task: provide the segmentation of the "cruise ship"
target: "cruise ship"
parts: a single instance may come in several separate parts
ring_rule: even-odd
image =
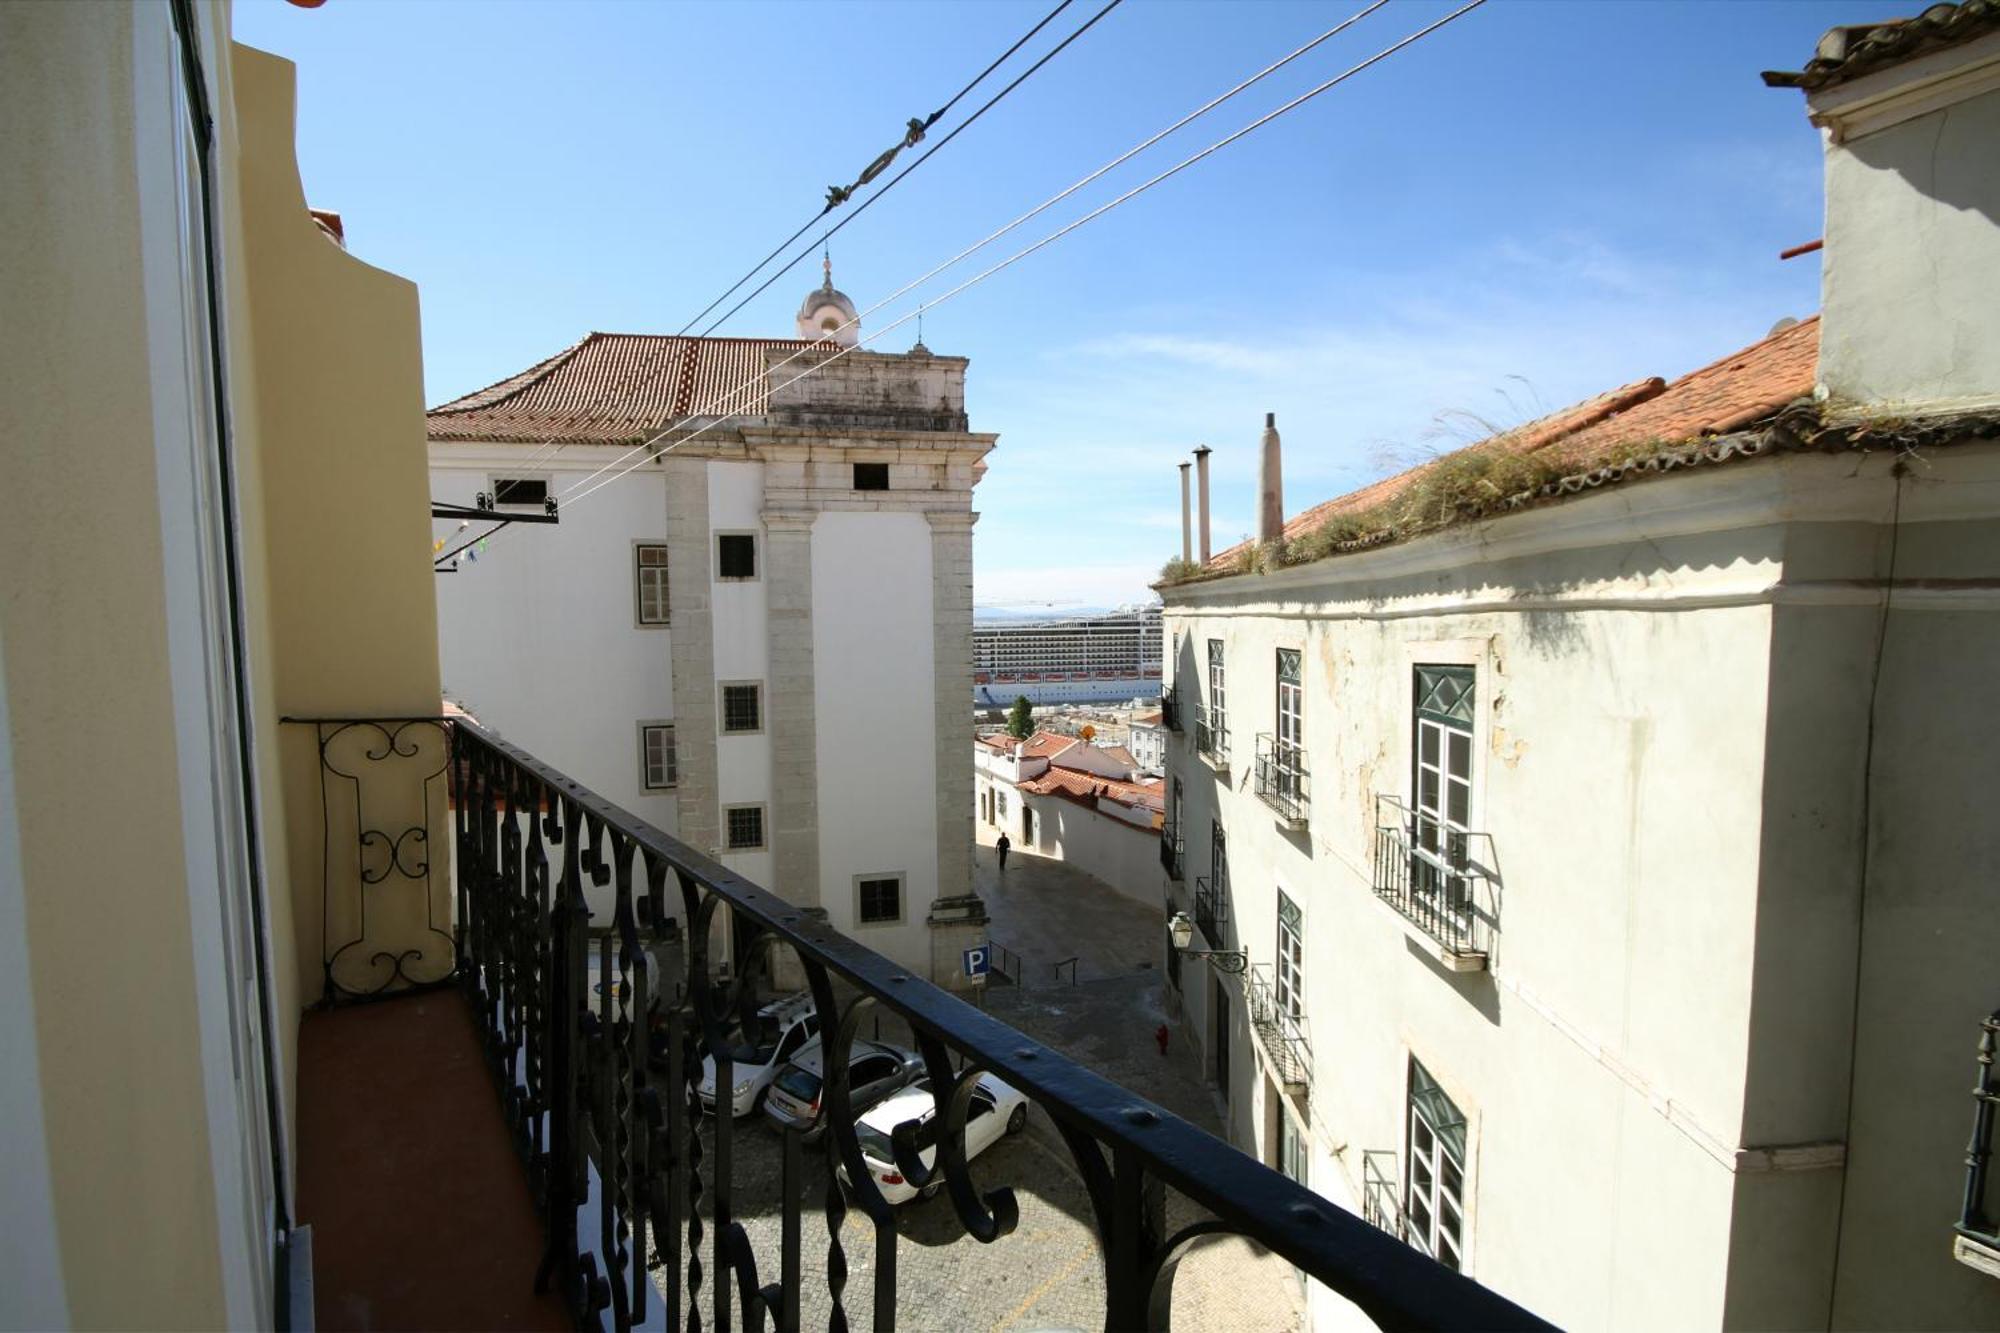
[[[974,701],[982,708],[1006,708],[1023,695],[1036,705],[1120,702],[1159,695],[1162,673],[1162,624],[1159,604],[1143,607],[1129,607],[1105,614],[1052,619],[994,621],[974,624]]]

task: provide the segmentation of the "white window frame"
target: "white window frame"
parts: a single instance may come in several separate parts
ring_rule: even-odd
[[[634,615],[636,628],[648,630],[669,628],[671,621],[671,558],[666,540],[635,540],[632,544],[632,561],[634,585]],[[649,618],[647,611],[648,575],[657,573],[660,610],[656,618]],[[661,557],[658,564],[645,564],[645,556],[656,549]]]
[[[543,485],[545,498],[555,496],[555,491],[550,474],[538,471],[518,472],[509,471],[488,474],[486,494],[491,498],[495,510],[542,512],[545,506],[543,501],[501,500],[500,495],[501,482],[539,482]]]
[[[717,682],[717,734],[723,737],[755,736],[763,734],[766,728],[765,714],[766,704],[763,682],[755,680],[733,680]],[[727,701],[727,691],[734,688],[750,688],[755,690],[757,703],[757,725],[753,728],[731,728],[728,724]]]
[[[1470,1178],[1471,1124],[1459,1101],[1412,1052],[1407,1055],[1403,1208],[1407,1240],[1425,1253],[1460,1272],[1468,1271],[1467,1256],[1470,1231],[1467,1182]],[[1457,1130],[1465,1147],[1455,1153],[1444,1137],[1449,1127],[1437,1123],[1416,1098],[1417,1073],[1421,1072],[1458,1115]],[[1449,1233],[1445,1219],[1456,1215],[1456,1236]]]
[[[744,853],[768,850],[770,834],[767,808],[763,802],[742,802],[722,805],[722,839],[725,853]],[[733,843],[730,822],[730,813],[744,810],[753,810],[759,813],[759,843],[739,846]]]
[[[1296,1021],[1304,1018],[1303,995],[1305,980],[1303,913],[1294,900],[1280,888],[1277,892],[1276,954],[1273,972],[1275,993],[1279,1008]],[[1287,906],[1299,924],[1295,929],[1287,919]]]
[[[1207,670],[1209,725],[1213,731],[1221,731],[1226,724],[1227,707],[1226,690],[1225,647],[1222,639],[1208,639],[1207,644]]]
[[[639,726],[640,780],[642,790],[651,791],[674,790],[678,785],[678,761],[675,729],[672,721],[642,721]],[[655,780],[651,743],[654,733],[664,733],[666,770],[662,780]]]
[[[907,878],[903,872],[877,872],[855,875],[853,879],[854,907],[853,921],[856,929],[869,929],[903,925],[907,917]],[[863,912],[864,901],[862,891],[863,883],[893,881],[897,887],[896,913],[893,917],[871,920],[865,918]]]
[[[749,583],[760,581],[763,571],[763,553],[760,533],[754,529],[716,530],[713,537],[714,577],[716,582]],[[722,572],[722,540],[726,537],[742,537],[751,540],[753,572],[748,575],[727,575]]]
[[[1410,772],[1409,805],[1413,819],[1411,834],[1411,892],[1431,901],[1442,895],[1441,910],[1462,910],[1471,884],[1463,872],[1471,854],[1470,845],[1480,787],[1479,709],[1483,706],[1483,674],[1477,662],[1417,658],[1410,665]],[[1462,723],[1442,721],[1419,714],[1419,673],[1444,668],[1471,673],[1472,718]],[[1455,789],[1463,792],[1460,812],[1454,815],[1451,798]],[[1427,778],[1435,795],[1426,799]]]

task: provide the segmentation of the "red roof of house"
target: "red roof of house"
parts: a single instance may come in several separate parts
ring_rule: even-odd
[[[1087,801],[1102,797],[1130,806],[1160,811],[1164,809],[1163,789],[1101,777],[1070,769],[1051,766],[1042,776],[1020,783],[1020,789],[1039,795],[1061,795]]]
[[[577,343],[518,374],[430,410],[427,416],[430,440],[625,444],[642,440],[684,417],[759,416],[767,411],[770,388],[765,352],[775,349],[790,353],[818,345],[799,339],[706,338],[593,332]]]
[[[1768,335],[1762,340],[1667,384],[1658,377],[1636,381],[1447,455],[1498,447],[1518,454],[1543,453],[1579,474],[1591,471],[1637,445],[1652,443],[1664,450],[1706,437],[1745,429],[1812,391],[1816,374],[1819,321],[1815,316]],[[1285,523],[1284,536],[1287,542],[1311,533],[1333,517],[1363,513],[1394,498],[1437,463],[1432,461],[1308,509]],[[1244,546],[1243,542],[1214,556],[1209,568],[1224,566]]]
[[[1022,757],[1039,757],[1050,758],[1082,743],[1078,738],[1063,736],[1044,731],[1037,731],[1021,745],[1020,753]]]

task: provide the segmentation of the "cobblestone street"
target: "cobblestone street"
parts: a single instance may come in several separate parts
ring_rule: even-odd
[[[1054,1125],[1037,1106],[1023,1134],[1003,1139],[971,1164],[980,1188],[1011,1187],[1021,1211],[1018,1228],[992,1245],[979,1245],[964,1234],[948,1196],[913,1202],[896,1210],[898,1326],[919,1331],[1102,1329],[1105,1288],[1097,1240],[1082,1182]],[[1070,945],[1068,955],[1085,958],[1080,985],[997,986],[984,995],[984,1007],[1002,1020],[1209,1131],[1222,1133],[1216,1101],[1185,1048],[1160,1055],[1151,1035],[1162,1019],[1159,972],[1138,966],[1161,927],[1159,914],[1056,862],[1017,857],[1007,870],[1007,919],[1025,926],[1034,898],[1059,892],[1063,900],[1047,938]],[[1290,1265],[1242,1240],[1223,1237],[1197,1246],[1179,1267],[1175,1287],[1175,1328],[1272,1333],[1300,1327],[1302,1304]],[[775,1281],[780,1250],[780,1138],[761,1116],[736,1125],[733,1212],[749,1233],[763,1283]],[[827,1284],[826,1156],[809,1148],[802,1234],[803,1328],[824,1328],[831,1308]],[[873,1228],[864,1216],[850,1210],[839,1233],[849,1274],[842,1300],[852,1327],[865,1327],[871,1318],[876,1256]],[[1167,1226],[1175,1231],[1203,1214],[1169,1190]],[[996,869],[990,846],[976,851],[981,892],[989,894]],[[702,1301],[705,1323],[716,1275],[705,1243]],[[703,1129],[704,1169],[713,1163],[713,1123]],[[900,1043],[904,1035],[885,1019],[880,1039]],[[1024,944],[1039,935],[1021,927]]]

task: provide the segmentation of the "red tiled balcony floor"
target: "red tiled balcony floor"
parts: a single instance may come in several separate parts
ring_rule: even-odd
[[[570,1327],[559,1301],[532,1291],[544,1241],[521,1164],[511,1144],[465,1000],[453,989],[307,1015],[301,1028],[298,1085],[298,1214],[312,1228],[316,1317],[322,1330],[556,1330]]]

